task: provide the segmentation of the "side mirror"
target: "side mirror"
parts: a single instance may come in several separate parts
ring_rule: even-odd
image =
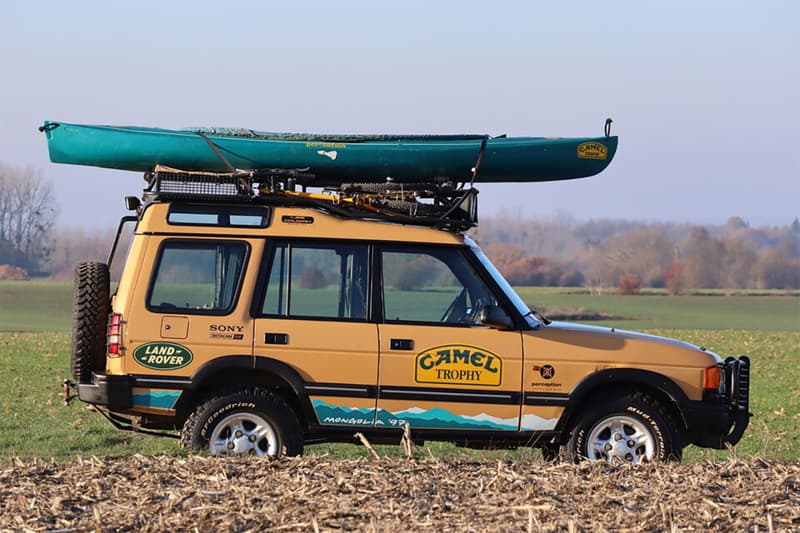
[[[480,310],[476,318],[478,323],[500,330],[508,330],[513,329],[514,325],[512,320],[503,309],[496,305],[487,305]]]

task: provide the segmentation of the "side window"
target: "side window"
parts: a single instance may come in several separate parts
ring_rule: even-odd
[[[231,311],[236,297],[248,248],[245,242],[177,241],[166,241],[161,248],[147,304],[149,309],[164,312],[180,312],[200,314],[225,314]]]
[[[301,318],[320,318],[366,320],[367,308],[367,245],[340,243],[311,244],[303,243],[277,243],[274,248],[262,310],[262,315]]]
[[[471,265],[458,249],[452,248],[432,249],[384,250],[381,255],[382,260],[384,321],[439,323],[444,324],[472,324],[478,311],[487,305],[496,304],[496,299]]]

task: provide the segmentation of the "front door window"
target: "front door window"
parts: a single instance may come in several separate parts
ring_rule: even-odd
[[[382,253],[384,318],[386,322],[405,322],[447,325],[473,325],[478,312],[485,306],[496,304],[496,299],[486,285],[458,249],[450,248],[432,249],[387,250]]]

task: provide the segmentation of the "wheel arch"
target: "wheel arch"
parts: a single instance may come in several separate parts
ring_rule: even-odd
[[[667,407],[684,430],[688,427],[683,411],[680,407],[688,402],[688,398],[681,388],[669,378],[656,372],[639,369],[627,368],[614,368],[598,371],[588,376],[578,383],[571,394],[564,413],[558,425],[557,429],[561,431],[563,441],[568,437],[569,433],[575,422],[579,418],[584,406],[597,394],[604,391],[622,394],[627,391],[639,391],[649,395]]]
[[[218,390],[234,387],[258,386],[266,388],[278,394],[292,407],[301,423],[306,429],[315,422],[316,418],[302,380],[298,373],[287,364],[270,358],[247,355],[229,355],[216,358],[200,367],[191,377],[191,384],[176,407],[185,417],[205,397]]]

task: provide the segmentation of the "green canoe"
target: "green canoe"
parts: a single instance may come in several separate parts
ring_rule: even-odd
[[[592,176],[606,168],[615,154],[618,139],[615,135],[593,138],[507,137],[490,137],[482,135],[358,135],[350,136],[265,133],[242,129],[200,129],[174,130],[126,126],[81,125],[46,121],[40,130],[46,133],[51,162],[94,166],[135,171],[148,171],[159,165],[190,171],[227,172],[232,170],[301,169],[315,176],[314,185],[327,186],[353,181],[378,182],[390,177],[399,182],[410,182],[444,176],[457,181],[469,181],[480,158],[476,182],[519,182],[560,180]]]

